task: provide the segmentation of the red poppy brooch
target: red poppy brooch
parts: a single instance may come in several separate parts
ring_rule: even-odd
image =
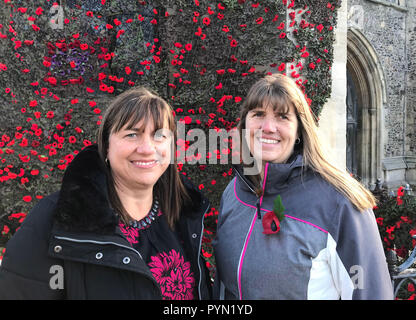
[[[280,195],[279,195],[275,198],[274,203],[273,210],[268,212],[264,215],[262,220],[263,230],[263,234],[275,234],[279,232],[280,230],[280,225],[281,221],[285,218],[284,211],[285,209],[282,203],[282,201]]]

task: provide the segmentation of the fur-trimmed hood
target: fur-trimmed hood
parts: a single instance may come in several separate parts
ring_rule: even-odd
[[[62,184],[54,216],[54,222],[60,229],[73,232],[91,232],[99,234],[109,234],[114,232],[115,228],[118,224],[118,218],[110,204],[107,188],[107,179],[104,164],[99,155],[97,146],[93,145],[86,148],[79,153],[70,164],[64,175]],[[182,180],[192,201],[192,203],[184,207],[181,211],[181,216],[198,218],[207,210],[203,209],[210,205],[207,200],[197,188],[186,178],[182,177]]]

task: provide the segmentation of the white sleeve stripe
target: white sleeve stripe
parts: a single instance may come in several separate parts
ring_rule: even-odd
[[[328,233],[327,245],[328,253],[328,261],[334,282],[335,286],[340,294],[341,300],[352,300],[353,293],[354,289],[354,285],[350,277],[349,273],[346,269],[339,256],[336,249],[337,244],[330,234]]]
[[[336,243],[330,234],[328,233],[326,248],[322,249],[316,257],[310,260],[312,261],[307,291],[307,299],[314,300],[331,300],[336,299],[351,300],[354,288],[352,281],[336,250]]]

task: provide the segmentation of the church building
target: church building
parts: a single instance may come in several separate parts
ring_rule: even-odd
[[[332,157],[339,163],[344,165],[366,185],[373,189],[378,179],[389,189],[393,189],[400,185],[416,185],[416,0],[349,0],[343,2],[339,10],[334,52],[335,60],[332,71],[333,77],[332,95],[321,115],[320,132]]]

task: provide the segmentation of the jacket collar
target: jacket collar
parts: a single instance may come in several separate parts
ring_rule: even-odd
[[[118,218],[110,204],[107,188],[107,180],[104,162],[100,159],[97,146],[93,145],[82,150],[74,159],[70,164],[65,172],[57,204],[54,215],[54,221],[56,228],[63,231],[76,232],[85,232],[99,234],[113,234],[118,223]],[[209,204],[206,198],[194,187],[192,183],[185,178],[182,180],[187,190],[192,202],[183,208],[181,216],[191,217],[197,215],[198,219],[206,210],[206,208]]]
[[[273,163],[267,162],[265,166],[265,176],[264,174],[265,184],[262,180],[262,187],[264,186],[263,194],[275,194],[277,190],[281,189],[281,188],[286,186],[292,179],[300,175],[304,169],[303,156],[300,154],[295,154],[290,157],[288,163]],[[235,172],[237,177],[242,183],[240,184],[242,189],[247,192],[255,193],[256,187],[250,179],[243,173],[243,169],[242,165],[234,165],[233,168]]]
[[[300,154],[298,154],[293,157],[286,163],[267,163],[265,169],[265,177],[264,194],[274,194],[280,189],[288,185],[292,180],[300,175],[304,167],[303,160],[303,156]]]

